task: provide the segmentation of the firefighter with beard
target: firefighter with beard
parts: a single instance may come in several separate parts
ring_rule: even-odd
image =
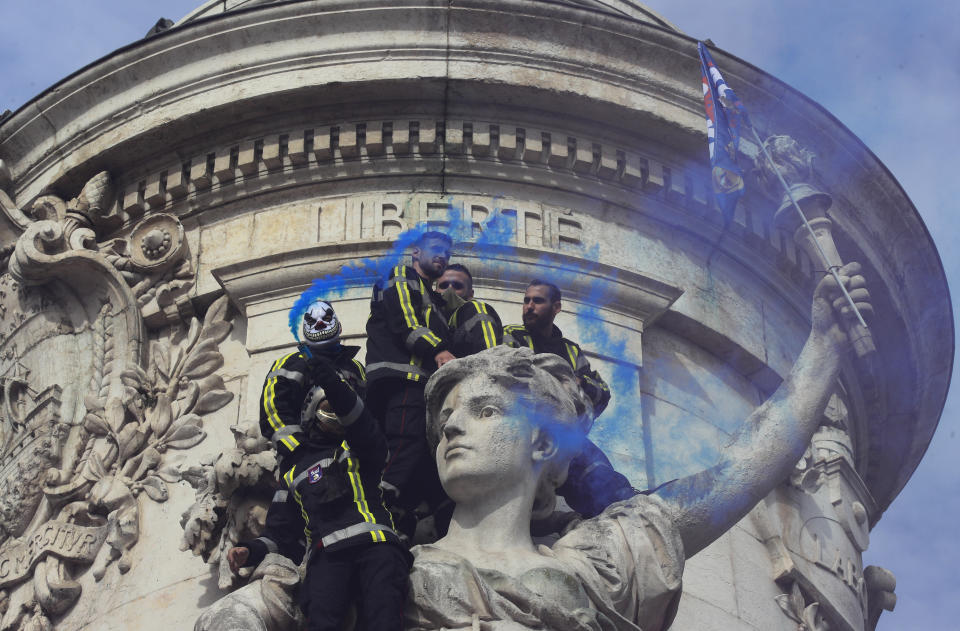
[[[383,477],[383,486],[388,504],[403,535],[412,541],[419,518],[431,514],[448,501],[439,480],[433,455],[426,436],[426,412],[424,391],[427,380],[439,366],[455,358],[450,349],[450,336],[443,310],[443,301],[433,288],[434,282],[442,275],[450,257],[452,240],[447,234],[432,231],[422,234],[413,245],[410,266],[398,265],[392,269],[389,278],[378,282],[374,287],[366,329],[368,337],[366,351],[371,408],[386,436],[390,453]]]
[[[260,402],[261,433],[273,443],[278,453],[280,486],[268,511],[264,533],[257,540],[241,542],[226,553],[231,570],[258,565],[268,552],[280,553],[297,563],[307,554],[306,575],[300,589],[300,604],[310,630],[338,630],[351,604],[358,604],[358,629],[401,631],[411,557],[394,529],[391,516],[383,502],[379,485],[387,456],[387,443],[374,418],[367,410],[362,399],[365,383],[364,368],[354,357],[360,348],[340,345],[341,325],[330,302],[313,300],[301,316],[300,328],[304,341],[297,350],[276,360],[267,375]]]
[[[529,283],[523,299],[523,325],[510,325],[504,328],[504,344],[515,347],[527,347],[538,353],[550,353],[560,356],[571,365],[582,389],[593,405],[593,418],[598,417],[610,401],[610,390],[600,375],[592,369],[578,344],[564,337],[554,321],[562,308],[560,288],[551,283],[536,279]],[[605,454],[590,439],[585,439],[581,453],[571,461],[566,481],[557,490],[557,494],[563,497],[569,506],[585,517],[593,517],[599,514],[611,503],[629,498],[638,493],[624,475],[615,471]]]

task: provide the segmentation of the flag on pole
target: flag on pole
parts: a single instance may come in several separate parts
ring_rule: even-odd
[[[712,186],[717,203],[723,213],[725,224],[732,221],[737,200],[741,197],[744,191],[743,174],[736,161],[741,129],[745,125],[749,125],[749,120],[743,104],[723,78],[703,42],[698,42],[698,48],[701,64],[703,95],[706,114],[708,145],[712,171]]]

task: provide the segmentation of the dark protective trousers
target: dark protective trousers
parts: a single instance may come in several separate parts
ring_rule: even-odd
[[[321,549],[315,551],[308,562],[305,580],[300,593],[301,608],[307,619],[306,630],[311,631],[339,631],[350,604],[357,603],[357,631],[402,631],[404,605],[408,588],[408,576],[411,563],[409,553],[398,544],[387,542],[353,546],[331,552]]]
[[[390,454],[383,474],[387,504],[393,514],[397,528],[412,540],[416,524],[413,511],[425,500],[432,511],[447,500],[439,480],[434,457],[426,436],[426,408],[424,396],[424,387],[420,384],[403,380],[381,380],[370,386],[368,394],[368,404],[380,423],[386,437]],[[399,496],[394,495],[392,489],[399,490]]]

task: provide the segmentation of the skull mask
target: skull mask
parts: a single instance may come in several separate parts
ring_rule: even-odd
[[[341,332],[341,325],[331,305],[327,301],[317,300],[310,304],[303,315],[301,328],[304,341],[309,347],[317,348],[324,347],[337,343]]]

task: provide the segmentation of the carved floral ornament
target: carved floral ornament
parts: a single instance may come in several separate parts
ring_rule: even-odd
[[[798,583],[793,581],[788,593],[777,596],[776,600],[784,614],[797,624],[797,631],[830,631],[830,626],[823,618],[820,612],[820,605],[817,601],[807,604],[807,600],[802,592]]]
[[[3,314],[21,312],[0,346],[0,436],[4,437],[0,452],[0,512],[5,516],[0,529],[0,629],[49,628],[53,619],[69,610],[83,593],[77,576],[88,571],[99,581],[114,563],[122,574],[131,568],[130,550],[139,539],[140,503],[167,500],[167,483],[183,477],[168,459],[169,451],[189,449],[204,439],[203,416],[225,406],[233,397],[217,372],[224,363],[218,347],[231,330],[225,296],[214,301],[201,319],[194,315],[188,296],[195,276],[180,221],[169,215],[153,215],[134,225],[127,238],[101,239],[117,223],[105,209],[115,208],[110,177],[102,172],[90,180],[77,198],[66,202],[50,195],[37,200],[24,215],[32,219],[18,240],[0,284]],[[79,374],[58,375],[64,383],[46,384],[36,356],[28,349],[39,344],[57,348],[79,348]],[[67,328],[43,325],[56,314],[57,298],[80,303]],[[72,418],[61,418],[61,409],[77,410]],[[77,401],[60,401],[68,389]]]

